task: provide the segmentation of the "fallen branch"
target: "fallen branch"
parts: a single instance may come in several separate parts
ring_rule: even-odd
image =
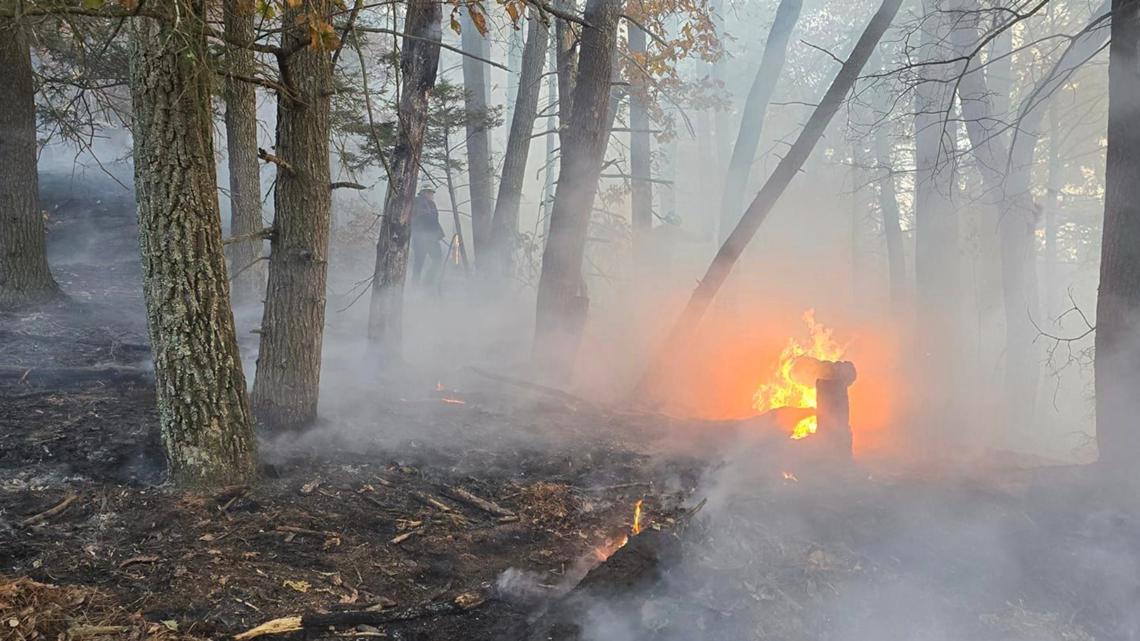
[[[441,491],[448,496],[454,499],[465,503],[492,515],[502,517],[516,517],[515,513],[491,501],[483,499],[475,495],[460,487],[449,487],[445,486]]]
[[[341,181],[337,182],[330,183],[330,191],[333,190],[344,188],[356,190],[364,190],[368,188],[364,185],[359,183],[348,181]]]
[[[78,499],[78,495],[73,493],[68,495],[60,502],[51,508],[20,521],[19,525],[22,527],[28,527],[42,523],[64,512]]]
[[[137,367],[108,366],[104,367],[57,367],[37,368],[15,367],[0,367],[0,381],[13,379],[21,383],[34,382],[45,384],[62,384],[93,381],[111,382],[116,380],[149,381],[153,375],[151,370]]]

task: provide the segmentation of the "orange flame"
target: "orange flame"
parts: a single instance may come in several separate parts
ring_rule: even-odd
[[[642,508],[643,500],[638,500],[635,504],[633,521],[631,529],[632,534],[636,535],[641,533],[642,529]]]
[[[809,340],[806,346],[793,337],[780,354],[777,371],[773,373],[769,382],[760,385],[753,396],[753,408],[760,412],[764,412],[781,407],[817,408],[816,386],[796,381],[791,374],[796,360],[804,355],[826,361],[839,361],[846,350],[846,345],[840,345],[832,338],[833,331],[815,320],[813,308],[802,315],[809,331]],[[800,420],[794,427],[791,439],[801,439],[815,433],[817,429],[817,417],[813,415]]]

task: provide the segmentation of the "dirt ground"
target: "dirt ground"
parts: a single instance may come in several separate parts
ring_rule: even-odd
[[[1016,458],[990,458],[962,467],[821,464],[781,443],[740,435],[747,425],[704,423],[609,409],[469,371],[421,373],[383,389],[350,416],[334,416],[307,437],[263,439],[261,482],[209,494],[184,493],[165,485],[136,263],[126,258],[133,243],[129,198],[119,195],[96,202],[62,189],[47,189],[56,272],[71,300],[49,308],[0,318],[0,639],[113,638],[226,639],[277,617],[352,614],[372,621],[309,629],[275,638],[384,637],[427,640],[556,638],[771,639],[1134,639],[1140,637],[1140,519],[1112,499],[1086,469],[1062,467],[1030,469]],[[584,589],[593,596],[576,601],[575,629],[536,637],[535,624]],[[659,539],[638,540],[645,564],[618,545],[633,533],[636,502],[643,501],[640,527]],[[609,557],[605,572],[567,596],[585,572]],[[667,560],[656,540],[676,542]]]

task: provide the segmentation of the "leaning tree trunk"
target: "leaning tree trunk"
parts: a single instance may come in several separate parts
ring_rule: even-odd
[[[274,194],[274,219],[265,307],[260,332],[260,347],[252,399],[257,419],[275,431],[301,430],[313,423],[317,415],[325,310],[331,197],[330,188],[329,142],[330,97],[333,90],[330,52],[309,45],[310,35],[303,17],[306,11],[318,11],[327,16],[331,3],[323,1],[287,10],[282,14],[281,48],[294,52],[281,63],[281,79],[287,91],[278,94],[276,137],[277,179]]]
[[[464,104],[467,115],[466,134],[467,162],[472,223],[472,248],[477,269],[492,262],[492,222],[493,210],[489,131],[485,124],[487,87],[486,72],[483,62],[469,56],[462,56],[462,67],[464,90]],[[472,20],[466,18],[461,33],[462,47],[466,52],[478,55],[482,50],[485,36],[476,29]]]
[[[0,20],[0,105],[0,309],[8,309],[45,302],[58,296],[60,291],[50,272],[47,259],[44,220],[38,206],[37,153],[34,76],[28,40],[21,25],[10,19]]]
[[[847,96],[854,86],[859,74],[898,12],[902,0],[885,0],[870,21],[827,91],[798,136],[719,250],[666,339],[657,351],[651,364],[637,386],[643,399],[657,391],[652,387],[661,380],[659,376],[668,370],[673,356],[681,352],[744,250],[776,203],[808,158]]]
[[[147,318],[153,355],[161,433],[174,480],[180,484],[217,486],[251,481],[256,471],[255,442],[234,325],[223,247],[212,140],[211,79],[204,28],[207,13],[205,0],[178,0],[179,20],[136,19],[132,21],[130,71],[132,93],[135,182]]]
[[[1110,465],[1134,471],[1140,456],[1140,427],[1136,424],[1140,411],[1140,394],[1136,394],[1140,373],[1140,210],[1140,126],[1136,114],[1140,112],[1140,0],[1113,0],[1109,68],[1109,116],[1108,120],[1105,204],[1095,345],[1096,433],[1100,460]]]
[[[428,98],[435,84],[438,69],[441,34],[441,6],[432,0],[409,0],[405,24],[406,33],[410,36],[403,39],[400,60],[401,81],[402,85],[398,116],[399,121],[396,144],[390,166],[390,178],[379,235],[372,285],[369,321],[369,341],[386,366],[402,358],[403,287],[406,279],[410,236],[410,222],[427,122]]]
[[[631,88],[630,113],[630,156],[632,227],[634,252],[637,261],[643,265],[646,258],[645,245],[652,230],[653,213],[652,208],[653,192],[651,178],[651,139],[648,103],[648,88],[644,82],[642,87]],[[647,46],[646,32],[631,23],[628,28],[628,48],[635,58],[644,59]]]
[[[260,196],[260,168],[257,153],[257,119],[256,92],[253,84],[237,79],[234,75],[247,75],[254,66],[254,52],[240,45],[252,44],[255,37],[253,5],[245,0],[225,0],[223,6],[225,36],[231,45],[224,49],[227,78],[224,89],[225,121],[230,192],[231,235],[239,239],[227,245],[234,302],[238,307],[260,305],[265,289],[265,273],[260,261],[263,240],[257,233],[263,227]]]
[[[519,208],[523,183],[537,111],[545,58],[548,47],[548,29],[539,15],[535,14],[529,18],[528,32],[521,59],[521,75],[517,89],[517,100],[513,110],[509,135],[501,173],[492,226],[492,237],[497,277],[502,282],[508,281],[512,272],[518,233]]]
[[[616,45],[617,24],[621,10],[620,0],[588,0],[584,16],[590,26],[583,28],[579,66],[574,89],[570,120],[561,126],[562,144],[559,177],[551,218],[550,232],[544,254],[538,291],[534,357],[541,372],[555,380],[567,380],[570,375],[588,304],[581,273],[588,225],[609,135],[610,89]]]
[[[740,219],[753,163],[758,149],[767,109],[785,61],[787,46],[801,10],[803,0],[780,0],[764,49],[761,61],[743,109],[741,124],[733,150],[727,172],[721,207],[721,220],[722,240]]]

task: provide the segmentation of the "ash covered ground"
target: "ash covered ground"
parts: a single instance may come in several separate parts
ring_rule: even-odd
[[[83,634],[113,638],[230,638],[273,619],[302,615],[332,623],[263,638],[538,639],[929,639],[1122,640],[1140,637],[1140,518],[1093,468],[1043,465],[1023,457],[978,453],[931,462],[821,460],[759,424],[684,420],[604,406],[453,365],[384,381],[350,417],[334,414],[308,436],[262,441],[262,482],[207,495],[175,491],[164,484],[137,262],[113,258],[136,255],[130,194],[108,189],[96,202],[88,188],[44,180],[57,275],[71,300],[54,307],[2,318],[0,365],[0,638],[29,639]],[[632,534],[635,502],[643,500],[642,534]]]

